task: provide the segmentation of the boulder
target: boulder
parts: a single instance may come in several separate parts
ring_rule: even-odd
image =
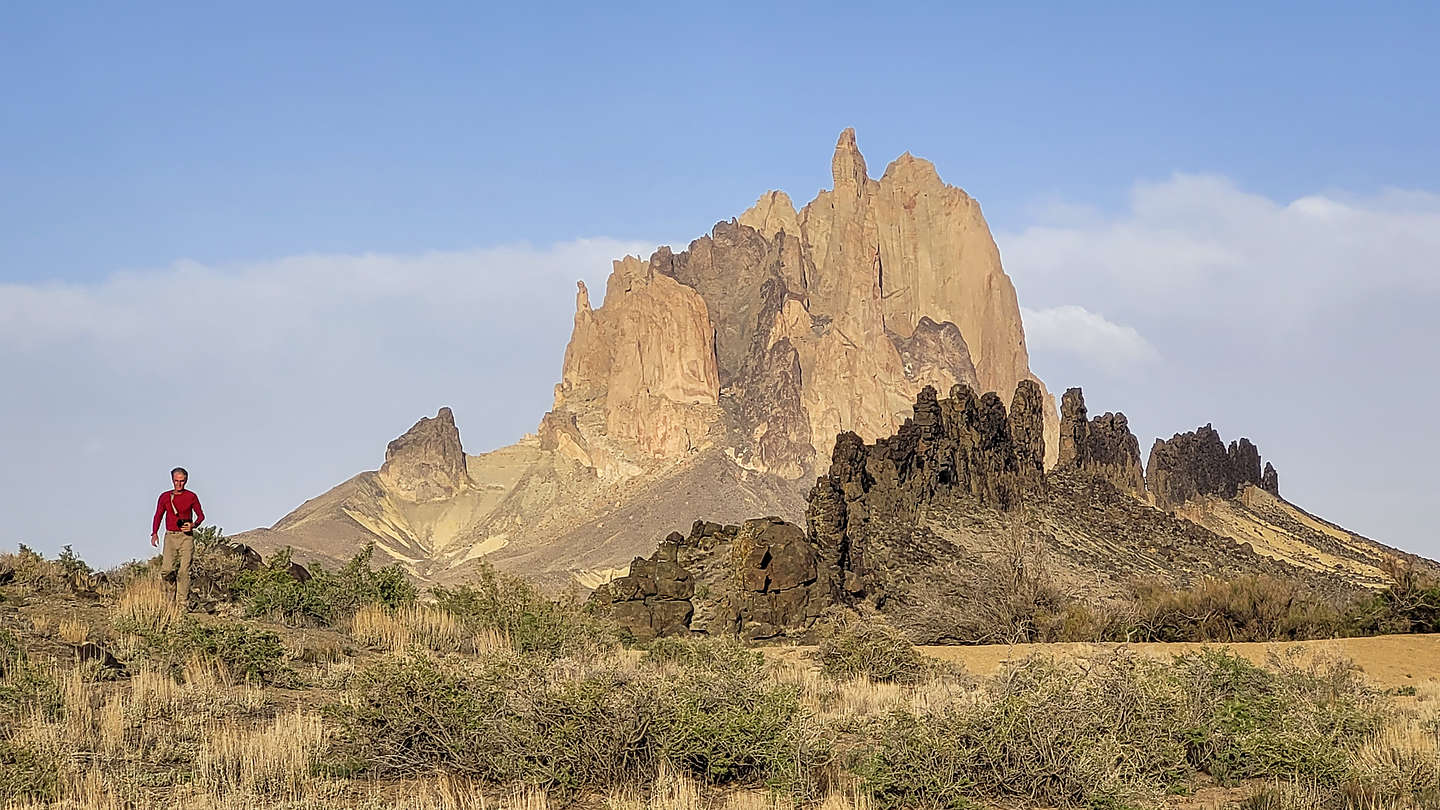
[[[101,669],[116,674],[124,674],[126,670],[125,664],[117,659],[109,650],[94,642],[86,641],[74,647],[76,658],[78,663],[96,662]]]

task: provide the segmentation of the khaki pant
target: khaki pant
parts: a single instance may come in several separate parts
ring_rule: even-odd
[[[178,575],[176,581],[176,591],[175,602],[182,610],[186,608],[189,594],[190,580],[190,569],[194,548],[194,537],[190,534],[166,531],[164,539],[161,568],[162,581],[170,582],[172,570],[178,561]]]

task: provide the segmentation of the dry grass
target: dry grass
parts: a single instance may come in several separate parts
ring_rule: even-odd
[[[67,617],[59,622],[58,629],[58,634],[61,640],[74,645],[82,644],[89,639],[90,629],[89,624],[82,620]]]
[[[48,616],[32,616],[30,620],[32,631],[37,635],[45,637],[50,637],[55,635],[57,631],[57,625],[54,619]]]
[[[472,629],[456,619],[452,613],[426,605],[410,605],[391,609],[377,603],[358,609],[351,622],[350,633],[359,643],[375,649],[396,652],[418,649],[425,649],[445,653],[486,653],[510,648],[507,640],[493,628]]]
[[[298,711],[277,717],[268,727],[253,728],[226,721],[216,724],[206,734],[195,761],[195,782],[220,797],[238,792],[265,795],[300,796],[307,783],[324,734],[320,718]]]
[[[129,584],[118,600],[112,613],[112,623],[118,629],[135,632],[167,633],[182,621],[183,614],[174,603],[174,593],[157,577],[143,577]]]

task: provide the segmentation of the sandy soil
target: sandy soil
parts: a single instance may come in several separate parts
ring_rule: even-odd
[[[1227,648],[1261,665],[1272,652],[1281,654],[1292,648],[1333,650],[1355,661],[1376,685],[1389,688],[1419,685],[1428,681],[1440,681],[1440,635],[1399,635],[1300,642],[1242,643],[1229,644],[1165,643],[1083,643],[921,647],[924,653],[939,659],[962,662],[971,673],[982,676],[991,674],[1007,662],[1020,660],[1032,654],[1073,655],[1116,649],[1122,647],[1149,655],[1168,656],[1198,649],[1204,646]]]

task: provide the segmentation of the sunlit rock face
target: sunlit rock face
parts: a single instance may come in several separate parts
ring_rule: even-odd
[[[1011,406],[1021,411],[1022,479],[1030,481],[1057,456],[1058,416],[1053,399],[1030,373],[1017,298],[977,202],[958,188],[944,184],[931,163],[905,154],[872,179],[851,130],[844,131],[831,154],[832,186],[798,209],[785,192],[768,191],[748,210],[686,245],[616,260],[602,295],[579,284],[573,325],[550,410],[539,419],[535,435],[481,456],[465,457],[447,411],[405,435],[380,472],[360,475],[287,516],[264,539],[343,558],[366,541],[426,579],[461,578],[482,561],[557,580],[605,581],[698,511],[730,524],[763,514],[801,522],[810,485],[829,468],[837,434],[850,433],[867,443],[897,433],[927,386],[946,393],[961,385],[991,417]]]
[[[743,467],[797,481],[822,469],[836,434],[849,431],[869,440],[895,433],[918,393],[927,385],[946,392],[957,383],[1011,402],[1021,381],[1032,380],[1018,303],[978,204],[959,188],[944,184],[930,162],[904,154],[877,180],[870,178],[851,129],[843,132],[832,156],[833,187],[798,211],[784,192],[767,192],[748,210],[677,253],[662,247],[646,263],[632,256],[616,263],[603,306],[592,311],[583,287],[554,412],[572,414],[579,433],[562,443],[580,461],[587,455],[572,448],[597,444],[599,430],[621,451],[675,461],[716,441]],[[1054,464],[1059,419],[1052,397],[1037,385],[1044,461]]]

